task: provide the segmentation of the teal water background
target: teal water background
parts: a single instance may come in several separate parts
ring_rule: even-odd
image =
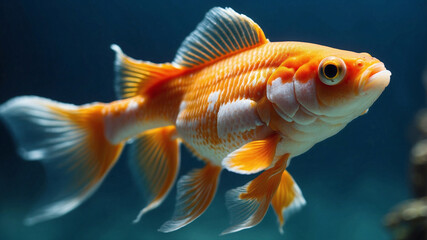
[[[383,61],[392,74],[390,85],[368,113],[352,122],[339,134],[314,146],[310,151],[294,159],[289,170],[301,188],[308,204],[287,222],[283,236],[278,233],[275,214],[270,210],[259,225],[251,229],[221,237],[217,235],[228,226],[228,216],[224,202],[224,195],[227,190],[244,184],[254,177],[238,175],[223,171],[217,195],[208,210],[197,220],[181,230],[168,234],[157,232],[160,225],[171,217],[174,206],[176,191],[175,187],[162,206],[146,215],[139,224],[133,225],[132,221],[142,206],[142,198],[127,168],[126,153],[120,160],[94,195],[74,211],[60,218],[30,227],[23,226],[22,221],[43,189],[44,172],[39,162],[25,162],[17,156],[11,137],[4,125],[0,123],[0,240],[41,239],[45,240],[68,239],[284,239],[292,240],[343,239],[351,240],[368,239],[383,240],[391,238],[382,224],[383,216],[397,203],[410,197],[408,169],[409,152],[411,145],[408,132],[416,111],[425,106],[425,92],[421,80],[427,57],[427,2],[422,0],[406,1],[296,1],[292,0],[278,1],[139,1],[135,0],[63,1],[0,0],[0,103],[18,95],[37,95],[68,103],[81,104],[97,101],[108,102],[115,99],[113,88],[113,68],[114,54],[108,47],[113,43],[120,45],[125,53],[135,58],[157,62],[171,61],[182,40],[194,29],[209,9],[215,6],[229,7],[250,17],[261,26],[270,41],[305,41],[358,52],[367,52]],[[202,164],[183,148],[181,175]]]

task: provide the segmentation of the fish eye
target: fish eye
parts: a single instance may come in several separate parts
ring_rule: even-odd
[[[346,73],[346,66],[343,60],[339,58],[335,57],[327,57],[320,62],[318,71],[320,80],[325,84],[328,85],[335,85],[339,83],[344,77]]]

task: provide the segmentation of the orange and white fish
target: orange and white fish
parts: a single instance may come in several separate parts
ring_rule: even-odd
[[[300,189],[286,169],[291,159],[305,152],[315,144],[337,133],[355,118],[365,113],[389,83],[391,74],[380,61],[366,53],[356,53],[308,43],[296,42],[269,42],[260,27],[248,17],[237,13],[230,8],[216,8],[210,10],[196,29],[185,39],[172,63],[157,64],[133,59],[125,55],[117,45],[111,45],[116,54],[116,89],[120,100],[109,103],[95,103],[79,106],[61,103],[34,96],[16,97],[0,106],[0,115],[12,132],[21,156],[28,160],[40,160],[46,168],[48,182],[46,194],[39,206],[25,221],[30,224],[58,217],[76,208],[96,190],[118,159],[125,145],[130,144],[131,165],[146,193],[147,203],[138,216],[136,222],[145,213],[159,206],[168,194],[176,179],[180,163],[179,146],[181,142],[206,164],[203,168],[194,170],[179,179],[177,186],[177,201],[174,214],[159,230],[163,232],[171,232],[189,224],[205,211],[214,197],[222,169],[241,174],[261,173],[247,184],[226,193],[226,203],[231,216],[231,226],[223,234],[234,232],[255,226],[262,220],[271,204],[278,218],[280,231],[284,223],[284,216],[306,204]]]

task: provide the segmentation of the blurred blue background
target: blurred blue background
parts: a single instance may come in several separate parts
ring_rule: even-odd
[[[0,103],[19,95],[38,95],[68,103],[81,104],[96,101],[108,102],[115,99],[113,88],[113,68],[114,54],[108,47],[115,42],[129,55],[135,58],[157,62],[171,61],[182,40],[191,32],[209,9],[215,6],[230,7],[250,17],[261,26],[270,41],[299,41],[310,42],[358,52],[367,52],[383,61],[392,74],[391,83],[367,114],[357,119],[337,135],[316,145],[308,152],[293,160],[289,170],[301,188],[308,204],[286,223],[284,237],[278,233],[275,214],[270,209],[262,223],[251,229],[221,237],[217,235],[228,226],[228,216],[224,202],[225,190],[241,186],[254,176],[241,176],[224,171],[221,176],[220,187],[210,208],[197,220],[183,229],[167,234],[157,232],[158,227],[172,216],[176,192],[175,187],[162,206],[146,215],[138,225],[130,224],[142,206],[142,198],[127,169],[126,156],[122,157],[96,193],[76,210],[60,218],[30,227],[23,226],[22,221],[43,189],[44,183],[44,172],[39,162],[25,162],[17,156],[11,137],[3,124],[0,125],[0,239],[189,239],[282,239],[295,240],[332,239],[391,239],[382,225],[383,216],[398,202],[411,197],[408,178],[408,160],[411,143],[408,138],[408,130],[416,111],[425,106],[425,92],[421,79],[427,56],[427,2],[422,0],[406,1],[365,0],[361,1],[190,1],[82,0],[68,1],[0,0]],[[183,149],[181,175],[202,164]]]

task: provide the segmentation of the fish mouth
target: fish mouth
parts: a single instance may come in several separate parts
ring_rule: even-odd
[[[359,90],[360,92],[364,92],[374,90],[379,90],[381,91],[385,89],[388,85],[390,81],[391,72],[385,68],[384,64],[380,62],[372,65],[369,67],[363,72],[359,82]]]

